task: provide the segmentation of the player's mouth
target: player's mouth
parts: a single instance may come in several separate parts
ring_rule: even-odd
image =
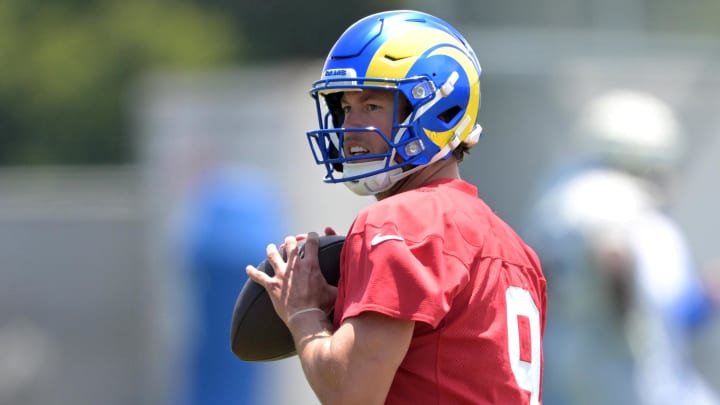
[[[372,158],[363,159],[359,158],[366,155],[370,156],[374,155],[370,150],[364,147],[360,146],[351,146],[347,152],[345,156],[353,158],[353,163],[358,163],[379,160],[383,158],[376,156]]]
[[[348,156],[360,156],[365,155],[370,153],[371,152],[367,149],[363,147],[359,146],[352,146],[349,151]]]

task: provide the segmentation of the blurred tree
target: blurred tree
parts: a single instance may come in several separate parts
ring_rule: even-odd
[[[304,1],[288,0],[193,0],[198,4],[220,10],[229,15],[235,20],[239,36],[253,39],[247,45],[247,52],[254,58],[269,60],[305,58],[309,57],[324,58],[336,40],[348,26],[363,16],[388,9],[406,8],[408,1],[387,1],[375,0],[351,2],[339,2],[335,0],[308,0]]]
[[[720,4],[717,0],[692,0],[688,3],[669,0],[611,0],[553,0],[538,4],[514,0],[495,2],[471,0],[413,0],[345,2],[326,0],[56,0],[0,0],[0,165],[29,164],[121,163],[131,160],[131,143],[125,117],[125,91],[138,74],[151,69],[204,69],[246,61],[316,58],[323,57],[344,29],[351,23],[364,15],[390,8],[412,8],[424,10],[458,23],[482,26],[561,27],[616,28],[623,25],[647,30],[716,35],[720,32],[715,20]]]
[[[130,83],[141,72],[156,68],[200,69],[232,62],[240,55],[244,41],[232,34],[232,22],[224,16],[179,0],[144,0],[98,1],[58,0],[51,2],[32,0],[2,0],[0,4],[0,165],[23,164],[58,164],[119,163],[131,160],[131,143],[124,114],[125,94]]]

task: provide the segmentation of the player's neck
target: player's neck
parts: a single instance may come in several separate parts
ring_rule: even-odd
[[[454,156],[450,156],[448,159],[439,161],[421,169],[405,178],[399,181],[396,185],[386,192],[376,195],[376,199],[380,200],[396,194],[418,188],[432,181],[439,179],[460,179],[460,176],[458,163]]]

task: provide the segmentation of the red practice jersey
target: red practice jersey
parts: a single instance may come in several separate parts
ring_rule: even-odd
[[[337,327],[346,319],[370,310],[400,319],[417,321],[409,349],[395,376],[386,404],[501,404],[541,404],[542,346],[546,305],[546,283],[535,253],[479,198],[475,187],[461,180],[443,179],[385,199],[368,207],[359,214],[348,233],[342,253],[340,278],[335,310],[335,323]]]

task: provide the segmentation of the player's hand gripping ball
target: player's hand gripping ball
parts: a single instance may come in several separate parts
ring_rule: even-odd
[[[234,354],[242,360],[251,361],[273,361],[289,357],[296,354],[292,335],[275,311],[271,300],[265,288],[248,278],[236,301],[232,319],[231,334],[231,347]],[[327,282],[333,286],[337,286],[340,272],[340,253],[346,237],[339,235],[327,235],[319,237],[318,259],[321,271]],[[267,259],[258,264],[257,269],[264,272],[270,276],[274,276],[274,269]],[[298,243],[302,255],[304,251],[304,240]],[[280,253],[286,258],[285,249],[281,248]]]

